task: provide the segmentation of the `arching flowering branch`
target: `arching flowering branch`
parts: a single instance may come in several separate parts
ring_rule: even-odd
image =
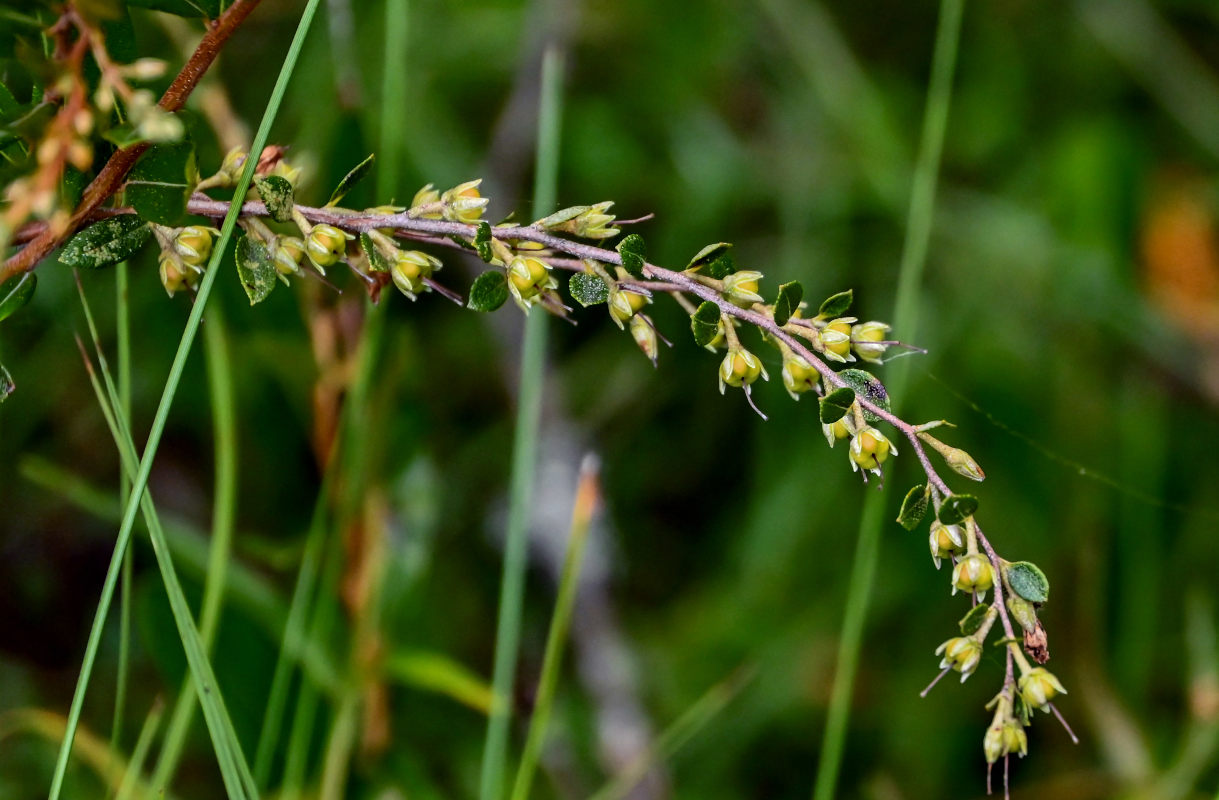
[[[689,314],[694,342],[722,356],[717,373],[719,389],[741,388],[752,406],[751,385],[769,378],[759,358],[742,343],[741,329],[752,327],[783,356],[781,379],[790,396],[817,395],[819,418],[830,447],[845,439],[852,470],[883,479],[883,467],[900,449],[877,425],[892,425],[903,452],[913,452],[927,480],[907,493],[897,522],[912,530],[933,510],[928,542],[935,567],[947,558],[952,564],[950,588],[970,594],[973,607],[960,622],[961,634],[939,645],[941,676],[954,669],[966,680],[975,670],[997,621],[1007,665],[983,744],[987,764],[1027,751],[1026,727],[1033,709],[1053,710],[1052,700],[1066,689],[1042,666],[1049,658],[1046,636],[1036,611],[1048,598],[1049,582],[1034,564],[1002,559],[976,520],[977,498],[953,492],[932,461],[931,450],[960,476],[979,482],[986,476],[970,455],[930,434],[942,421],[915,424],[893,415],[883,383],[851,362],[882,363],[891,349],[908,346],[888,338],[888,324],[846,316],[854,299],[849,291],[830,296],[812,313],[799,282],[783,284],[769,303],[762,292],[762,272],[737,269],[728,243],[706,246],[680,271],[648,262],[642,237],[630,233],[611,250],[597,243],[620,234],[609,202],[568,208],[530,224],[491,224],[482,219],[487,203],[475,180],[441,191],[426,185],[407,207],[343,208],[338,204],[371,167],[371,157],[349,173],[322,207],[297,205],[294,195],[298,172],[283,161],[281,149],[269,149],[260,159],[255,189],[261,200],[243,204],[236,254],[238,276],[252,304],[263,301],[279,283],[346,264],[376,301],[390,284],[411,300],[436,291],[462,304],[463,297],[436,280],[443,260],[418,246],[467,250],[490,266],[472,284],[463,304],[477,311],[494,311],[510,298],[527,314],[537,308],[567,319],[573,310],[560,294],[559,272],[569,272],[567,291],[580,306],[606,305],[612,322],[629,332],[646,356],[656,363],[661,337],[645,308],[661,295],[669,295]],[[162,283],[170,294],[193,287],[210,252],[213,229],[203,225],[169,225],[170,212],[214,219],[226,215],[230,203],[195,190],[184,197],[149,196],[137,189],[127,195],[135,210],[121,209],[75,236],[59,259],[76,267],[98,267],[130,256],[151,237],[159,244]],[[187,186],[188,190],[230,187],[247,155],[230,152],[216,174]]]

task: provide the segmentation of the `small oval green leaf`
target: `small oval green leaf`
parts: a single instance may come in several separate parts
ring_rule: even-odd
[[[730,243],[720,242],[705,246],[692,258],[687,267],[687,270],[694,271],[699,271],[704,267],[727,253],[734,246]]]
[[[148,223],[135,214],[125,214],[101,220],[79,232],[71,238],[60,252],[58,260],[69,268],[94,269],[115,264],[134,255],[147,240],[151,232]]]
[[[328,207],[336,206],[370,171],[375,160],[375,154],[371,154],[351,170],[337,185],[326,205]]]
[[[267,298],[277,283],[277,271],[266,243],[243,234],[238,238],[235,248],[236,263],[239,279],[252,306]]]
[[[1006,569],[1005,576],[1012,591],[1029,602],[1041,604],[1048,601],[1049,583],[1043,571],[1033,563],[1025,561],[1011,563]]]
[[[835,294],[829,297],[823,302],[819,308],[818,316],[824,318],[834,318],[842,316],[851,307],[853,300],[853,290],[848,290]]]
[[[491,224],[484,220],[479,222],[473,242],[480,259],[489,264],[494,258],[493,250],[491,246],[492,234]]]
[[[609,294],[609,288],[603,279],[599,276],[584,272],[579,272],[572,275],[569,281],[568,288],[572,297],[583,306],[587,307],[607,302]]]
[[[281,223],[287,223],[292,221],[292,211],[294,204],[294,190],[291,182],[281,176],[274,175],[266,177],[255,177],[255,182],[259,195],[262,199],[272,219]]]
[[[930,487],[926,484],[921,484],[912,488],[905,497],[902,503],[897,520],[906,530],[914,530],[923,519],[928,509],[930,501]]]
[[[124,191],[126,202],[144,219],[164,226],[178,226],[185,214],[186,206],[197,182],[197,173],[193,143],[189,139],[180,143],[153,145],[142,155],[130,172]]]
[[[636,278],[642,278],[644,265],[646,261],[646,246],[642,236],[638,234],[629,234],[620,241],[616,248],[622,259],[622,266],[629,274]]]
[[[823,424],[831,424],[843,418],[848,412],[855,401],[856,397],[855,391],[849,387],[840,387],[819,400],[819,418]]]
[[[6,281],[0,285],[0,322],[23,308],[33,296],[37,283],[37,276],[32,272],[25,272]]]
[[[887,391],[882,383],[874,376],[864,370],[854,369],[845,369],[838,373],[840,378],[855,390],[856,395],[886,411],[890,411],[890,401]],[[879,417],[865,408],[864,417],[869,422],[876,422],[881,421]]]
[[[710,301],[703,301],[691,317],[691,328],[694,340],[700,346],[707,346],[716,338],[721,313],[717,305]]]
[[[705,266],[701,271],[704,275],[715,280],[721,280],[727,276],[737,271],[735,265],[734,259],[731,252],[725,252]]]
[[[937,515],[938,520],[945,525],[952,525],[959,524],[975,514],[979,504],[977,498],[971,495],[951,495],[943,501]]]
[[[773,315],[775,323],[781,327],[787,323],[794,313],[798,310],[803,297],[803,289],[801,284],[795,280],[781,285],[775,302]]]
[[[472,285],[466,307],[476,311],[485,312],[495,311],[505,303],[509,295],[506,276],[501,270],[493,269],[480,274]]]
[[[378,272],[389,272],[393,265],[382,250],[377,246],[375,241],[369,233],[360,233],[359,239],[361,248],[367,259],[372,270]]]
[[[980,603],[974,607],[958,622],[963,635],[969,636],[977,632],[982,626],[991,608],[989,604]]]

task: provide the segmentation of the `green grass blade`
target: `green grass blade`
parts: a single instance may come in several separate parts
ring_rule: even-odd
[[[378,154],[377,191],[378,197],[390,199],[401,189],[403,154],[407,134],[406,123],[408,116],[404,111],[407,107],[406,79],[408,67],[409,0],[386,0],[384,24],[385,34],[383,58],[380,123]]]
[[[915,340],[918,320],[918,297],[930,238],[941,155],[950,104],[964,0],[941,0],[933,59],[931,82],[926,101],[924,121],[912,188],[892,326],[904,340]],[[813,795],[814,800],[831,800],[835,797],[867,611],[879,556],[881,531],[885,521],[885,492],[870,492],[864,503],[849,584],[837,662]],[[908,380],[909,360],[900,360],[890,371],[887,382],[896,412],[902,401]]]
[[[739,669],[725,680],[713,686],[670,725],[656,740],[651,749],[607,785],[591,796],[588,800],[616,800],[629,794],[638,782],[644,778],[654,765],[670,758],[713,720],[752,680],[756,672],[754,668],[746,666]]]
[[[213,308],[204,329],[205,349],[212,409],[215,456],[215,480],[211,537],[199,622],[200,635],[205,653],[210,656],[219,621],[231,557],[238,475],[237,464],[237,433],[235,400],[226,326],[219,308]],[[197,697],[192,679],[188,675],[180,689],[153,775],[152,783],[154,792],[167,791],[172,781],[194,714]]]
[[[58,800],[62,787],[71,749],[105,621],[112,598],[121,560],[130,540],[140,500],[144,493],[168,415],[205,308],[219,270],[218,265],[232,236],[241,205],[251,181],[257,160],[257,156],[248,158],[234,192],[232,205],[222,225],[221,233],[184,331],[153,422],[138,471],[132,482],[132,494],[127,504],[118,534],[113,558],[105,580],[70,709],[66,734],[58,755],[48,800]],[[320,0],[308,0],[254,140],[251,153],[260,153],[268,139],[270,127],[278,111],[289,78],[297,61],[306,34]],[[205,698],[205,709],[213,707],[209,717],[216,717],[216,698]],[[158,547],[158,562],[169,556],[164,547]],[[193,630],[193,621],[188,619],[189,628]]]
[[[123,731],[130,657],[132,578],[132,556],[129,548],[123,556],[120,584],[119,650],[114,701],[114,710],[110,743],[112,750],[117,750],[121,741]],[[117,265],[115,275],[116,329],[118,364],[119,408],[126,419],[131,420],[131,373],[128,263],[124,261]],[[129,500],[130,484],[124,472],[120,477],[120,501],[125,504]]]
[[[256,798],[252,780],[202,644],[189,607],[179,583],[161,524],[150,495],[143,492],[141,507],[168,597],[172,614],[181,639],[190,671],[202,693],[204,713],[213,742],[218,764],[230,798]],[[83,309],[90,332],[97,349],[99,365],[106,387],[104,391],[81,344],[82,354],[96,398],[118,450],[123,467],[129,477],[134,477],[138,466],[134,444],[126,420],[115,414],[119,398],[98,340],[97,330],[82,288],[78,282]]]
[[[117,800],[126,800],[130,798],[143,796],[144,792],[139,790],[139,778],[143,768],[143,764],[160,723],[163,712],[163,705],[158,698],[146,718],[139,735],[116,795]]]
[[[329,475],[334,471],[328,470],[318,495],[300,564],[290,606],[283,630],[281,647],[278,654],[256,753],[254,773],[257,784],[262,790],[268,787],[273,756],[277,747],[290,685],[293,667],[296,663],[306,634],[307,613],[316,583],[322,548],[325,541],[327,499],[330,493]]]
[[[533,777],[542,749],[555,693],[562,656],[572,618],[588,531],[597,506],[599,490],[596,461],[590,455],[582,467],[573,510],[568,545],[545,649],[542,672],[524,749],[510,800],[528,800]]]
[[[225,589],[225,603],[240,610],[263,629],[271,639],[281,643],[289,613],[288,604],[280,600],[272,583],[258,571],[234,559],[230,564]],[[19,461],[19,472],[22,478],[78,507],[101,520],[117,524],[122,510],[114,496],[90,484],[79,476],[47,460],[27,455]],[[208,537],[185,521],[162,516],[163,528],[176,564],[202,582],[206,577],[210,548]],[[338,675],[322,644],[302,635],[295,651],[310,680],[330,694],[338,693]]]
[[[503,791],[511,700],[519,645],[527,545],[536,468],[548,319],[539,309],[526,319],[523,343],[517,418],[514,439],[509,511],[496,636],[493,676],[493,707],[489,719],[480,779],[480,800],[499,800]],[[543,59],[534,196],[534,214],[540,216],[549,213],[556,203],[563,62],[561,54],[553,47],[548,49]]]

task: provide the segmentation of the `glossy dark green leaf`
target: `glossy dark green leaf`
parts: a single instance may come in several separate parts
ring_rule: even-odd
[[[220,0],[127,0],[129,6],[144,8],[163,12],[189,18],[202,18],[215,19],[220,15]]]
[[[243,234],[238,239],[235,247],[236,263],[239,279],[252,306],[266,299],[277,284],[277,270],[272,259],[272,254],[265,242]]]
[[[15,390],[15,383],[10,374],[3,364],[0,364],[0,403],[3,403]]]
[[[359,237],[360,246],[366,257],[372,270],[378,272],[387,272],[391,270],[393,265],[389,259],[376,244],[372,237],[367,233],[361,233]]]
[[[0,321],[4,320],[28,304],[34,293],[37,282],[37,276],[32,272],[25,272],[6,281],[0,285]]]
[[[798,309],[803,297],[803,289],[801,284],[795,280],[781,285],[775,302],[773,315],[775,323],[780,326],[784,326]]]
[[[568,286],[571,296],[583,306],[587,307],[607,302],[609,294],[609,288],[603,279],[596,275],[584,272],[578,272],[571,276]]]
[[[930,486],[925,484],[921,484],[912,488],[905,497],[902,503],[897,520],[906,530],[914,530],[925,516],[930,504]]]
[[[642,237],[638,234],[629,234],[620,241],[616,248],[622,259],[622,266],[630,275],[636,278],[643,278],[643,267],[646,261],[646,246]]]
[[[991,608],[989,604],[981,603],[972,607],[970,611],[958,622],[963,635],[969,636],[977,632],[982,626]]]
[[[254,177],[256,187],[272,219],[281,223],[288,223],[292,221],[292,212],[294,205],[294,190],[291,182],[281,176],[274,175],[266,177]]]
[[[737,271],[735,265],[734,258],[731,252],[725,252],[707,264],[701,269],[701,273],[712,279],[721,280],[727,276]]]
[[[849,387],[840,387],[819,400],[819,419],[824,424],[831,424],[843,418],[848,412],[855,401],[856,397],[855,391]]]
[[[951,495],[942,502],[937,517],[940,522],[946,525],[960,524],[975,513],[979,504],[977,498],[971,495]]]
[[[710,301],[704,301],[691,317],[691,328],[694,340],[700,346],[706,346],[714,340],[718,333],[718,325],[722,314],[716,304]]]
[[[336,206],[371,170],[375,159],[375,154],[371,154],[351,170],[338,184],[326,205],[330,207]]]
[[[473,310],[483,312],[491,312],[499,308],[507,301],[509,294],[506,276],[501,270],[493,269],[485,272],[478,276],[471,287],[467,303],[467,307]]]
[[[148,223],[133,214],[125,214],[104,219],[79,232],[71,238],[59,253],[58,260],[69,268],[94,269],[113,265],[134,255],[146,241],[151,233]]]
[[[492,235],[492,229],[490,224],[485,220],[479,222],[474,239],[474,246],[481,260],[485,262],[490,263],[494,257],[491,245]]]
[[[846,369],[838,373],[840,378],[855,390],[857,396],[886,411],[890,411],[890,403],[887,391],[881,382],[874,376],[864,370],[854,369]],[[864,417],[869,422],[876,422],[881,421],[879,417],[865,408]]]
[[[1013,592],[1028,601],[1034,603],[1043,603],[1047,601],[1050,587],[1048,580],[1042,570],[1030,561],[1013,562],[1007,567],[1005,575],[1007,581]]]
[[[156,145],[149,148],[130,171],[125,191],[126,202],[144,219],[164,226],[178,226],[185,214],[186,204],[197,182],[194,146],[189,140],[180,143]]]
[[[834,318],[842,316],[851,307],[853,300],[853,290],[848,290],[835,294],[829,297],[823,302],[819,308],[818,315],[823,318]]]
[[[707,246],[701,249],[691,260],[687,265],[687,269],[693,271],[701,271],[704,267],[718,259],[729,251],[734,246],[730,243],[719,242]]]

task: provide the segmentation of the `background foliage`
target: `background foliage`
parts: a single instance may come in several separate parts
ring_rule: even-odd
[[[967,5],[917,343],[931,351],[913,364],[907,418],[949,418],[990,479],[980,488],[992,537],[1008,557],[1037,560],[1056,587],[1042,617],[1081,747],[1045,721],[1031,732],[1032,757],[1013,766],[1017,797],[1205,796],[1219,780],[1219,677],[1214,669],[1215,545],[1219,376],[1219,244],[1216,240],[1219,83],[1219,14],[1209,2],[1009,2]],[[405,117],[401,182],[386,191],[405,202],[424,181],[447,186],[482,175],[494,219],[513,210],[534,219],[528,202],[541,41],[553,34],[569,48],[558,197],[563,205],[613,199],[622,216],[658,215],[641,227],[657,264],[682,264],[708,241],[736,241],[738,263],[823,296],[850,286],[868,316],[883,317],[891,303],[936,17],[932,6],[887,2],[823,5],[798,2],[462,4],[427,1],[410,4],[406,107],[378,103],[383,18],[378,4],[334,2],[312,31],[271,137],[308,169],[298,197],[320,204],[339,177],[376,147],[382,113]],[[629,649],[630,688],[655,733],[744,664],[755,676],[639,796],[805,798],[814,776],[863,489],[840,451],[826,451],[812,405],[789,403],[776,380],[754,394],[772,421],[763,424],[737,396],[715,392],[715,360],[690,344],[679,308],[658,303],[656,322],[676,343],[655,371],[600,313],[582,313],[579,327],[553,325],[537,513],[540,530],[565,535],[578,456],[589,448],[603,456],[607,512],[585,566],[601,589],[576,608],[577,654],[560,683],[552,750],[537,796],[583,797],[604,782],[597,746],[606,724],[596,672],[622,668],[578,633],[605,614]],[[387,653],[440,652],[484,678],[490,674],[520,321],[512,308],[481,319],[430,295],[414,305],[394,296],[360,437],[370,465],[364,486],[383,495],[390,531],[384,619]],[[70,273],[45,264],[33,306],[5,324],[0,351],[19,388],[0,410],[0,708],[66,709],[114,531],[118,464],[71,336],[82,327]],[[887,526],[842,774],[841,796],[887,798],[982,793],[985,679],[916,695],[936,669],[931,650],[954,631],[959,608],[946,602],[947,575],[930,570],[924,538]],[[237,282],[222,275],[215,298],[228,322],[241,438],[236,556],[286,601],[320,479],[312,449],[319,423],[316,308],[336,305],[321,286],[300,283],[251,310]],[[480,713],[410,681],[388,684],[391,749],[356,761],[348,796],[472,797],[485,722]],[[208,527],[214,456],[203,358],[191,360],[150,485],[164,514],[200,532]],[[235,35],[210,82],[248,125],[260,116],[300,10],[293,3],[265,3]],[[165,299],[149,252],[132,266],[134,423],[142,442],[190,302]],[[248,603],[230,602],[222,618],[215,666],[242,743],[252,753],[277,647]],[[179,688],[186,666],[150,551],[136,552],[136,648],[129,720]],[[536,547],[527,598],[520,703],[527,707],[554,598],[555,545]],[[0,796],[38,797],[47,786],[55,749],[24,733],[0,746]],[[214,796],[220,783],[205,731],[197,721],[176,789],[183,798]],[[111,518],[88,513],[32,477],[56,464],[102,490]],[[105,738],[118,628],[107,637],[84,722]],[[140,51],[181,62],[155,16],[133,9]],[[110,280],[85,276],[104,337],[113,329]],[[200,164],[216,165],[224,151],[204,124],[195,128]],[[89,770],[73,768],[69,796],[104,795]],[[477,268],[450,256],[444,278],[464,286]],[[349,198],[354,207],[390,201],[367,182]],[[351,633],[343,624],[325,645],[345,664]],[[905,487],[919,478],[901,458],[889,479]],[[137,724],[129,722],[122,749],[133,748]]]

